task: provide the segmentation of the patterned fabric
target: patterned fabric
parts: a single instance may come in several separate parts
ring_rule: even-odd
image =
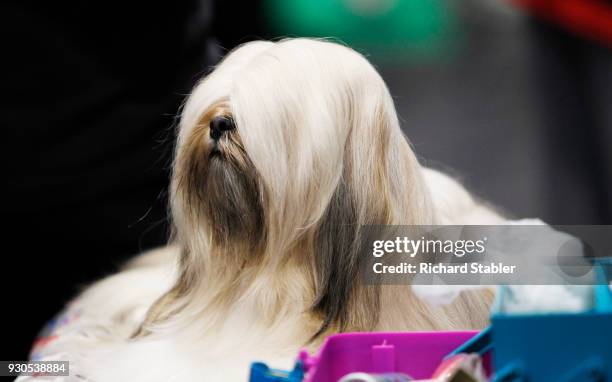
[[[46,351],[50,345],[68,331],[70,325],[75,323],[82,315],[81,308],[77,307],[75,301],[68,304],[65,310],[61,312],[47,323],[34,342],[32,348],[30,355],[30,360],[34,361],[38,360],[42,360],[50,356]]]

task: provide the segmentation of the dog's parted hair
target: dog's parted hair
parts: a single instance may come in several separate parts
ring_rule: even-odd
[[[360,256],[363,224],[436,224],[436,218],[417,160],[400,128],[391,97],[383,80],[367,60],[355,51],[331,42],[306,39],[290,39],[277,42],[251,42],[232,51],[194,90],[183,109],[177,142],[171,190],[171,208],[176,240],[183,250],[176,285],[151,308],[138,336],[155,331],[156,326],[206,316],[210,326],[222,321],[226,310],[249,299],[257,301],[257,318],[271,324],[290,315],[304,315],[313,322],[312,339],[328,331],[365,330],[374,328],[378,321],[381,287],[362,285],[358,271],[365,259]],[[225,133],[215,147],[209,136],[211,119],[224,115],[234,121],[236,129]]]

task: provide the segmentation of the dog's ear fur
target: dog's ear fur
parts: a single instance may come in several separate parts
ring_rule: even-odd
[[[366,260],[362,256],[362,236],[360,232],[363,228],[357,222],[357,208],[346,183],[341,182],[333,196],[331,202],[315,235],[315,259],[317,280],[316,285],[316,299],[312,308],[314,313],[321,316],[322,324],[311,340],[316,339],[328,330],[345,331],[352,328],[362,330],[373,329],[378,319],[379,304],[378,287],[362,285],[361,281],[355,276],[361,274],[361,268]]]
[[[372,115],[365,119],[352,117],[347,118],[347,122],[354,125],[346,128],[351,132],[345,149],[343,173],[319,227],[314,240],[317,281],[317,291],[313,311],[322,316],[322,325],[312,339],[315,339],[330,329],[336,331],[356,331],[373,330],[378,322],[380,307],[380,285],[364,285],[363,269],[368,263],[365,231],[367,226],[393,224],[392,185],[393,179],[389,179],[389,150],[392,145],[391,125],[394,114],[386,113],[384,102],[380,101]],[[360,129],[365,129],[370,134],[366,152],[364,149],[360,134]],[[359,108],[358,99],[350,103]],[[360,157],[356,159],[355,152],[359,152]],[[351,110],[352,114],[360,111]]]

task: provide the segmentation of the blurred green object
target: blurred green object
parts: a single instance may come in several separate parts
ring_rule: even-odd
[[[405,59],[434,59],[450,53],[460,34],[448,2],[443,0],[264,0],[264,11],[273,30],[282,36],[330,37],[335,38],[365,53],[382,58]]]

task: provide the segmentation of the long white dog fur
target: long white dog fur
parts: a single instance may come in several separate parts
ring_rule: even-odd
[[[477,329],[487,324],[491,292],[465,292],[449,306],[433,308],[414,297],[409,286],[364,286],[356,273],[360,263],[358,246],[363,224],[495,224],[502,220],[496,213],[478,202],[454,179],[420,165],[400,128],[393,101],[382,78],[363,56],[346,47],[330,42],[307,39],[290,39],[277,42],[250,42],[234,50],[194,88],[182,111],[173,167],[170,202],[173,231],[171,245],[136,257],[119,273],[99,281],[83,292],[69,307],[82,315],[45,349],[46,359],[70,359],[72,379],[92,381],[246,381],[251,361],[263,360],[276,367],[290,368],[299,349],[305,346],[316,349],[327,335],[341,331],[387,331]],[[210,120],[219,116],[232,117],[236,128],[223,135],[216,146],[209,136]]]

